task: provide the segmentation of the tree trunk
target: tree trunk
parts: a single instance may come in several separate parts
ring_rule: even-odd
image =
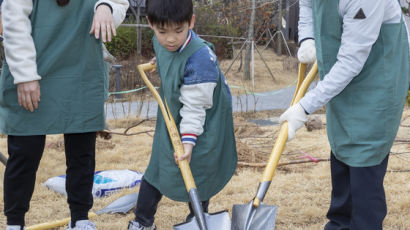
[[[137,55],[141,55],[141,27],[139,26],[137,28]],[[136,22],[139,25],[141,23],[140,20],[140,11],[142,3],[143,0],[142,0],[138,1],[137,15]]]
[[[282,29],[282,0],[279,0],[278,3],[278,10],[277,27],[277,31],[280,33]],[[277,55],[281,56],[282,52],[282,36],[279,34],[278,33],[277,40]]]
[[[137,13],[133,7],[131,3],[132,0],[128,0],[130,6],[129,7],[135,18],[137,18]]]
[[[253,35],[254,37],[254,29],[255,9],[255,0],[252,0],[251,14],[248,31],[248,37],[246,47],[245,57],[244,70],[244,74],[243,76],[244,80],[250,80],[250,69],[251,49],[252,41],[254,40]]]

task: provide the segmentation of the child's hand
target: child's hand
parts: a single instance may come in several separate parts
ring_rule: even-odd
[[[155,65],[156,63],[156,57],[154,57],[148,62],[152,65]],[[156,71],[156,68],[155,68],[151,70],[150,73],[152,73]]]
[[[98,40],[101,32],[101,38],[103,42],[107,42],[107,38],[110,43],[112,35],[116,36],[116,29],[114,23],[113,18],[110,7],[106,5],[103,4],[98,6],[94,14],[92,25],[90,32],[90,34],[94,34],[95,38]]]
[[[156,57],[153,57],[150,61],[149,63],[152,65],[156,64]]]
[[[176,164],[178,164],[178,161],[181,161],[185,159],[189,162],[187,163],[189,163],[191,159],[193,147],[194,146],[193,144],[185,143],[183,145],[184,151],[184,155],[179,158],[178,157],[174,151],[174,159]]]

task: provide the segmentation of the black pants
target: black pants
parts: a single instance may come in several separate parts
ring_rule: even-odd
[[[154,218],[157,208],[158,204],[162,197],[162,195],[159,190],[158,190],[153,186],[147,182],[143,177],[142,179],[136,208],[134,210],[135,216],[135,220],[137,221],[142,225],[147,227],[151,226],[154,222]],[[209,200],[207,200],[202,202],[203,211],[208,213]],[[194,216],[192,208],[190,203],[189,204],[190,213],[187,217],[187,220]]]
[[[8,147],[9,157],[6,168],[4,178],[4,212],[7,218],[7,225],[25,225],[24,220],[25,214],[29,209],[29,205],[33,192],[36,178],[36,174],[44,149],[46,135],[39,135],[37,136],[8,136]],[[93,204],[92,189],[95,164],[95,150],[96,132],[91,133],[69,134],[64,135],[67,172],[66,183],[66,189],[68,196],[68,202],[73,223],[78,220],[88,219],[88,212]],[[62,162],[56,162],[57,165]]]
[[[329,220],[324,229],[327,230],[381,230],[383,221],[387,212],[386,202],[383,182],[386,171],[389,155],[378,165],[370,167],[351,167],[336,159],[331,152],[331,170],[332,186],[331,203],[327,215]]]

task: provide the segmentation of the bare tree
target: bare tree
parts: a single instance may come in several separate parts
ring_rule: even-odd
[[[141,55],[141,28],[139,25],[137,28],[137,54],[140,55]],[[144,0],[139,0],[137,3],[137,15],[136,22],[138,25],[141,24],[140,18],[141,16],[141,7]]]
[[[136,24],[138,25],[141,23],[140,20],[141,13],[140,12],[141,7],[144,0],[128,0],[130,5],[130,9],[134,16],[136,20]],[[139,25],[137,28],[137,54],[140,55],[141,55],[141,28]],[[134,2],[135,3],[137,7],[137,12],[134,8],[132,2]]]
[[[245,59],[244,70],[244,74],[243,76],[244,80],[250,80],[250,69],[251,49],[251,45],[253,45],[254,37],[254,31],[255,11],[255,0],[252,0],[251,3],[252,4],[251,9],[251,14],[248,31],[248,37],[246,46]]]

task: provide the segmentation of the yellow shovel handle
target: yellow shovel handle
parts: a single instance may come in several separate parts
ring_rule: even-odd
[[[273,177],[279,161],[281,155],[284,149],[288,136],[288,123],[284,122],[281,126],[279,133],[273,148],[267,164],[264,171],[261,183],[271,181]],[[316,61],[315,63],[304,80],[302,74],[303,76],[307,67],[303,64],[299,64],[299,71],[298,82],[295,93],[292,100],[291,105],[298,103],[305,94],[309,86],[315,77],[316,77],[318,69]],[[259,198],[255,197],[254,202],[254,206],[259,206],[260,202]]]
[[[72,218],[67,218],[56,221],[44,223],[31,226],[26,228],[26,230],[44,230],[51,229],[67,225],[71,219]],[[88,214],[88,218],[90,218],[90,219],[96,216],[97,216],[97,214],[93,212],[91,212]]]
[[[153,94],[159,106],[164,118],[172,144],[176,153],[179,158],[184,154],[184,150],[182,144],[179,133],[174,120],[171,113],[165,100],[165,106],[159,94],[147,77],[144,71],[149,71],[156,68],[156,64],[145,63],[147,64],[142,64],[137,67],[141,76],[145,83]],[[192,187],[193,188],[197,189],[187,160],[183,160],[178,163],[188,194]]]
[[[302,63],[299,63],[298,77],[297,84],[294,94],[291,101],[290,105],[293,105],[297,94],[301,86],[301,85],[305,78],[306,72],[306,64]]]

